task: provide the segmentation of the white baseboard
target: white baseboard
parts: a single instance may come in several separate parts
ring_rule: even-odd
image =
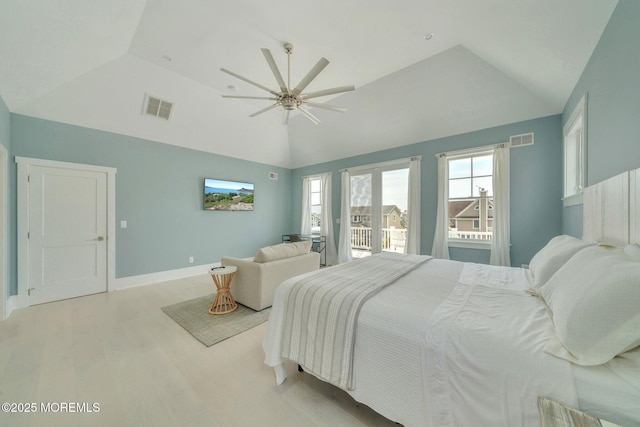
[[[219,263],[208,264],[195,266],[179,269],[126,277],[115,279],[115,286],[109,291],[116,290],[121,290],[161,282],[199,275],[208,273],[208,270],[215,266],[219,266],[221,264]]]
[[[120,278],[115,279],[115,286],[108,290],[110,291],[121,290],[171,280],[206,274],[210,268],[221,265],[219,263],[215,263],[195,266],[179,269],[159,272],[135,276]],[[5,320],[9,317],[14,310],[27,307],[28,304],[21,306],[19,297],[16,294],[8,297],[6,304]]]
[[[9,318],[10,314],[11,316],[12,311],[21,307],[18,307],[18,299],[17,295],[11,295],[13,296],[9,296],[6,302],[5,309],[6,307],[5,318],[5,319]]]

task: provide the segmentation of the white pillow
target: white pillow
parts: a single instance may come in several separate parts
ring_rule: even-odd
[[[578,364],[588,366],[606,363],[617,355],[640,345],[640,260],[626,255],[623,249],[609,246],[593,246],[580,251],[569,260],[538,292],[551,312],[556,334],[545,346],[545,352]]]
[[[256,254],[253,261],[261,263],[292,257],[309,253],[312,243],[309,239],[308,241],[303,241],[291,243],[285,243],[261,248]]]
[[[553,238],[533,257],[529,265],[529,269],[534,279],[533,287],[538,288],[546,283],[557,270],[561,267],[575,254],[582,249],[593,244],[568,235],[561,235]]]

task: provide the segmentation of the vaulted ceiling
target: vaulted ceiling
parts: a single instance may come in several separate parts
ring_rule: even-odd
[[[0,0],[0,95],[12,112],[285,167],[296,167],[558,113],[562,111],[618,0],[407,0],[402,2],[383,0],[284,0],[272,1],[250,0],[218,1],[194,0]],[[294,116],[282,126],[282,112],[274,109],[250,119],[249,115],[269,105],[268,101],[225,99],[220,95],[270,95],[221,71],[222,66],[272,89],[278,86],[259,48],[269,48],[281,72],[286,73],[287,59],[282,46],[286,42],[294,44],[291,67],[292,86],[323,56],[331,62],[307,88],[307,92],[351,84],[358,89],[342,95],[316,99],[350,109],[344,113],[315,109],[311,111],[323,122],[316,126],[301,115]],[[142,115],[145,93],[175,103],[170,121]]]

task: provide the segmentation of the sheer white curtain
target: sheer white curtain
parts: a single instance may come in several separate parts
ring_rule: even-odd
[[[510,253],[510,164],[509,147],[505,144],[497,146],[494,150],[493,163],[494,212],[493,213],[493,232],[491,248],[490,265],[511,266]]]
[[[405,253],[410,254],[420,254],[420,169],[421,157],[412,157],[409,164],[408,201],[408,225],[407,240],[405,246]]]
[[[333,230],[333,223],[331,202],[332,196],[332,172],[321,174],[322,190],[321,215],[320,234],[326,237],[326,246],[325,250],[326,258],[326,265],[332,265],[337,264],[338,259],[337,255]]]
[[[312,230],[311,221],[311,207],[310,186],[311,178],[307,176],[303,178],[302,201],[301,233],[303,235],[310,235]]]
[[[442,154],[438,156],[438,190],[437,213],[436,225],[432,250],[431,255],[436,258],[449,259],[448,242],[448,161],[446,155]]]
[[[343,170],[341,174],[341,215],[338,254],[338,263],[344,263],[352,260],[351,243],[351,220],[350,216],[351,198],[350,191],[351,187],[349,171]]]

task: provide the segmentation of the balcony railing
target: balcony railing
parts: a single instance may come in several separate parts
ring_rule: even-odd
[[[485,232],[471,231],[451,230],[450,228],[448,235],[449,239],[454,239],[477,240],[481,240],[490,241],[492,238],[492,231]]]
[[[404,252],[404,249],[407,236],[407,229],[384,228],[386,229],[382,229],[382,250],[385,251]],[[351,227],[351,245],[352,249],[367,250],[371,251],[371,235],[372,229],[369,227]]]
[[[404,252],[407,236],[407,229],[393,229],[387,228],[382,230],[382,251]],[[370,251],[372,247],[371,244],[371,235],[372,229],[369,227],[351,227],[351,247],[355,250],[363,250]],[[473,231],[449,230],[448,238],[453,239],[492,241],[492,231],[485,232]]]

